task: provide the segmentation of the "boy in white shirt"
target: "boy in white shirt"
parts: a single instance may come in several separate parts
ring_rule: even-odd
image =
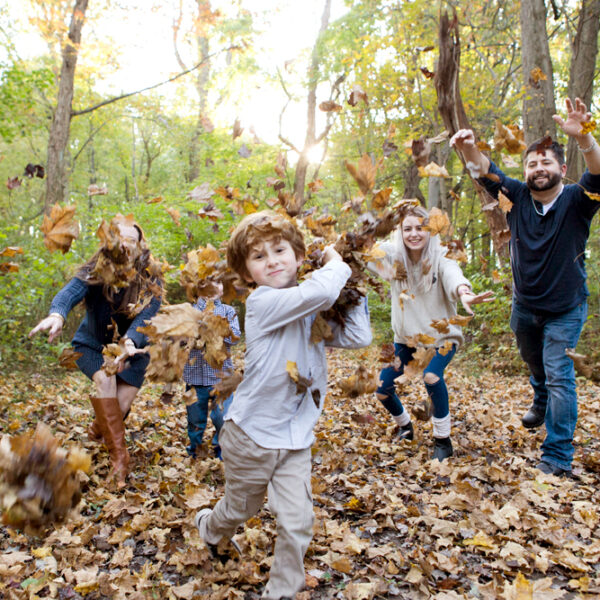
[[[298,285],[297,272],[303,261],[305,252],[303,237],[293,222],[271,211],[264,211],[246,216],[231,235],[227,251],[228,265],[244,280],[257,286],[247,299],[245,323],[246,347],[244,379],[238,387],[219,438],[225,467],[225,495],[212,509],[202,509],[194,518],[201,537],[211,549],[224,537],[231,538],[237,527],[260,510],[268,487],[269,508],[277,519],[277,538],[269,580],[261,597],[271,600],[291,599],[305,584],[303,559],[312,537],[313,512],[311,489],[311,446],[314,440],[313,429],[321,413],[326,392],[327,370],[324,342],[311,343],[311,327],[318,313],[331,307],[351,274],[351,269],[331,246],[323,254],[324,266],[312,273],[312,277]],[[365,301],[349,311],[344,328],[330,321],[334,336],[327,345],[350,348],[365,347],[372,339],[367,306]],[[310,381],[305,390],[301,392],[286,370],[287,362],[296,362],[299,375]]]

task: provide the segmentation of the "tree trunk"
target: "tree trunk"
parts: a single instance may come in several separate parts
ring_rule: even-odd
[[[466,115],[460,92],[459,76],[460,60],[460,43],[456,11],[453,9],[453,17],[450,21],[447,12],[440,16],[439,35],[439,58],[435,76],[435,83],[438,100],[438,109],[450,136],[462,128],[471,128]],[[494,209],[484,211],[492,237],[496,253],[501,261],[506,261],[508,254],[509,228],[504,214],[497,205]],[[482,206],[490,204],[494,201],[481,185],[474,181],[475,186]]]
[[[578,19],[577,31],[573,42],[568,91],[568,95],[572,100],[579,96],[589,109],[592,99],[594,74],[598,50],[598,36],[600,28],[600,0],[582,0],[582,4]],[[568,141],[567,152],[567,171],[566,175],[570,180],[577,181],[586,167],[582,156],[578,150],[575,140],[570,137]]]
[[[540,138],[549,135],[554,139],[556,135],[556,125],[552,118],[556,111],[553,81],[553,71],[546,28],[546,8],[543,0],[521,0],[520,18],[521,22],[521,42],[523,77],[525,90],[525,95],[523,103],[523,125],[525,141],[527,145]]]
[[[309,164],[309,152],[315,144],[317,140],[316,131],[316,93],[318,81],[319,53],[319,43],[328,26],[330,16],[331,0],[325,0],[320,29],[314,46],[312,51],[311,60],[308,73],[308,84],[309,88],[307,100],[307,125],[305,141],[296,166],[294,185],[294,194],[297,203],[300,207],[305,203],[304,192],[307,172]]]
[[[47,155],[47,169],[46,192],[44,210],[48,212],[53,204],[64,201],[67,188],[66,159],[66,153],[69,136],[73,95],[74,91],[74,80],[82,27],[84,23],[88,0],[76,0],[73,11],[67,39],[64,44],[62,54],[62,60],[57,103],[54,113],[49,136]]]

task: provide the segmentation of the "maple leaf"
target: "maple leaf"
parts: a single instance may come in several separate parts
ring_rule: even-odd
[[[379,379],[376,372],[368,369],[364,365],[360,365],[352,375],[347,378],[338,381],[338,386],[344,395],[351,398],[355,398],[364,394],[370,394],[376,391],[379,386]]]
[[[441,356],[446,356],[452,349],[453,345],[452,341],[448,340],[446,340],[443,345],[439,348],[438,349],[439,354],[443,355]]]
[[[372,208],[378,211],[381,211],[387,207],[389,202],[390,197],[393,190],[392,188],[386,188],[379,191],[373,196],[371,203]]]
[[[59,358],[59,365],[64,368],[69,370],[74,369],[78,369],[76,362],[83,354],[72,349],[74,348],[68,347],[63,349]]]
[[[428,230],[433,235],[437,235],[439,234],[444,235],[448,233],[451,225],[447,213],[434,206],[430,211],[426,226],[424,228]]]
[[[527,147],[524,141],[524,134],[522,130],[516,126],[504,126],[498,119],[495,124],[494,139],[494,145],[496,150],[499,151],[505,149],[511,154],[521,154]]]
[[[338,112],[342,110],[342,106],[331,100],[327,100],[329,101],[324,101],[319,104],[319,109],[324,112]]]
[[[209,201],[215,193],[208,182],[206,182],[194,188],[194,189],[187,193],[186,197],[191,200],[204,201]]]
[[[449,323],[447,319],[443,319],[437,320],[433,319],[430,324],[432,328],[433,328],[441,334],[444,334],[449,333]]]
[[[307,186],[312,193],[314,193],[320,190],[324,187],[323,181],[321,179],[317,179],[313,181],[312,181],[307,184]]]
[[[421,374],[423,370],[429,363],[435,354],[436,350],[432,347],[428,348],[422,347],[418,347],[413,354],[412,358],[405,367],[404,372],[408,377],[414,377]]]
[[[513,204],[506,195],[499,191],[498,194],[498,204],[503,213],[507,213],[511,211]]]
[[[62,207],[58,204],[54,204],[49,215],[45,215],[42,225],[40,229],[44,235],[44,243],[50,252],[59,250],[64,254],[69,250],[73,240],[78,237],[80,230],[79,223],[73,220],[76,209],[74,205]]]
[[[566,348],[565,352],[572,360],[578,374],[595,381],[600,381],[600,364],[594,362],[586,355],[577,353],[574,348]]]
[[[430,162],[425,166],[420,166],[418,169],[418,173],[420,177],[432,177],[449,178],[450,176],[447,171],[446,167],[438,164],[434,162]]]
[[[590,120],[582,123],[582,127],[580,131],[580,135],[585,135],[588,133],[592,133],[596,128],[596,124],[595,120]]]
[[[434,77],[435,75],[436,74],[428,69],[429,68],[424,67],[420,67],[420,70],[425,77],[426,79],[430,79]]]
[[[537,88],[540,81],[547,81],[547,75],[538,67],[536,67],[530,71],[529,80],[531,85]]]
[[[374,163],[368,154],[364,154],[359,161],[357,166],[345,161],[346,168],[355,180],[363,196],[367,194],[374,186],[376,173],[382,161],[380,159]]]

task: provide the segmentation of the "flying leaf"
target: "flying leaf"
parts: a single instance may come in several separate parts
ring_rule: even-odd
[[[286,155],[281,151],[278,155],[276,160],[275,171],[279,177],[283,178],[285,177],[285,173],[287,166],[287,159]]]
[[[374,210],[380,211],[384,210],[387,206],[393,189],[391,187],[378,191],[373,197],[371,205]]]
[[[87,190],[88,196],[105,195],[109,194],[108,193],[108,189],[106,184],[100,186],[96,184],[90,184]]]
[[[467,325],[473,317],[472,315],[463,316],[461,315],[454,315],[449,319],[449,323],[457,325],[462,327],[463,326]]]
[[[508,168],[519,168],[519,164],[509,155],[502,154],[501,159],[504,165]]]
[[[252,150],[245,145],[247,144],[242,144],[238,151],[238,155],[243,158],[247,158],[252,154]]]
[[[419,138],[421,139],[411,140],[411,151],[412,157],[415,163],[419,167],[426,167],[430,161],[431,148],[431,144],[428,139],[423,138]]]
[[[496,150],[499,151],[505,149],[511,154],[521,154],[527,147],[524,141],[524,132],[518,127],[513,125],[505,126],[497,119],[495,126],[494,137],[494,145]]]
[[[595,120],[590,120],[582,123],[582,127],[580,131],[580,135],[585,135],[588,133],[592,133],[596,128],[596,124]]]
[[[235,391],[243,379],[243,372],[237,370],[230,374],[225,376],[216,383],[210,393],[211,396],[217,400],[225,400]],[[194,391],[194,401],[198,400]]]
[[[6,262],[0,263],[0,273],[17,272],[21,269],[20,268],[18,264],[13,262],[8,261],[10,262]]]
[[[35,164],[29,163],[25,166],[24,175],[31,178],[35,177],[43,179],[45,175],[45,170],[43,166],[39,164]]]
[[[503,213],[507,213],[511,211],[513,204],[506,195],[499,191],[498,194],[498,204]]]
[[[393,363],[395,359],[395,348],[393,344],[389,343],[385,343],[381,345],[380,351],[380,355],[378,359],[379,362],[388,363]]]
[[[242,128],[238,118],[236,118],[233,127],[232,137],[234,140],[241,135],[243,131],[243,126]]]
[[[173,207],[165,207],[165,208],[167,212],[171,217],[174,222],[178,227],[181,226],[180,217],[180,213],[178,209]]]
[[[349,97],[348,102],[351,106],[356,106],[356,105],[360,99],[368,105],[368,97],[365,91],[359,86],[355,85],[352,90]]]
[[[198,215],[202,218],[207,218],[212,221],[217,221],[223,218],[223,214],[220,210],[216,205],[212,199],[204,206],[198,211]]]
[[[378,375],[375,371],[367,369],[364,365],[360,365],[356,370],[354,374],[347,378],[343,379],[338,382],[338,386],[344,395],[351,398],[355,398],[361,395],[374,393],[379,386],[379,380]]]
[[[443,345],[439,348],[438,349],[439,354],[443,356],[445,356],[452,350],[453,344],[451,340],[446,340]]]
[[[430,79],[434,77],[435,75],[435,73],[431,71],[426,67],[420,67],[420,70],[425,77],[426,79]]]
[[[367,194],[374,186],[376,173],[381,163],[381,159],[373,163],[373,162],[368,154],[364,154],[359,161],[357,167],[347,161],[345,163],[347,169],[355,180],[363,196]]]
[[[24,254],[23,248],[19,247],[9,246],[0,251],[0,257],[7,257],[11,258],[18,254]]]
[[[78,222],[73,220],[76,209],[74,205],[62,207],[58,204],[54,204],[49,215],[45,215],[41,229],[44,235],[44,243],[50,252],[59,250],[64,254],[69,250],[73,240],[77,238],[80,230]]]
[[[315,319],[312,324],[311,329],[310,339],[311,343],[318,343],[324,340],[329,341],[333,339],[333,332],[329,324],[323,316],[319,313]]]
[[[439,235],[437,234],[445,235],[449,232],[451,224],[446,212],[435,207],[430,210],[428,221],[425,228],[433,235]]]
[[[16,188],[21,186],[22,183],[18,176],[11,177],[9,177],[6,184],[7,189],[10,190],[16,189]]]
[[[195,187],[192,191],[188,192],[186,196],[188,199],[200,201],[209,201],[215,193],[208,182],[207,182]]]
[[[160,203],[163,201],[163,197],[162,196],[159,196],[146,200],[146,204],[155,204]]]
[[[63,349],[59,358],[59,365],[68,370],[75,369],[79,368],[76,362],[79,358],[83,356],[83,353],[77,352],[72,347],[68,347]]]
[[[447,171],[446,167],[438,164],[434,162],[431,162],[425,166],[420,166],[418,169],[418,173],[420,177],[432,177],[449,178],[450,176]]]
[[[584,190],[585,195],[587,196],[591,199],[595,201],[600,201],[600,194],[598,193],[593,193],[586,190]]]
[[[338,112],[342,110],[342,106],[331,100],[327,100],[329,101],[324,101],[319,104],[319,109],[324,112]]]
[[[321,179],[317,179],[313,181],[312,181],[307,184],[307,186],[312,193],[314,193],[320,190],[324,187],[323,181]]]
[[[443,319],[437,320],[433,319],[430,325],[433,328],[441,334],[444,334],[449,333],[449,324],[447,319]]]

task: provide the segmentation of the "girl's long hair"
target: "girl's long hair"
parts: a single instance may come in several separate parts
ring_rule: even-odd
[[[145,236],[141,227],[132,220],[132,215],[125,217],[117,214],[110,223],[116,226],[123,223],[133,226],[138,232],[141,252],[133,263],[134,277],[125,288],[107,284],[95,271],[99,259],[102,254],[106,255],[104,244],[96,251],[92,257],[77,270],[75,277],[90,285],[102,285],[102,291],[104,296],[115,308],[117,312],[137,314],[146,303],[140,302],[143,298],[147,298],[151,295],[160,297],[162,293],[163,274],[159,264],[153,258],[147,245]],[[115,298],[125,289],[119,304],[115,306]]]
[[[409,257],[402,235],[402,222],[395,232],[395,242],[397,255],[406,272],[405,278],[398,281],[405,281],[408,291],[422,294],[430,291],[434,281],[434,277],[438,270],[440,260],[448,250],[441,245],[438,235],[430,235],[426,244],[423,249],[419,262],[415,265]],[[428,211],[419,205],[407,209],[404,219],[409,216],[413,216],[422,219],[422,224],[426,227],[429,217]]]

